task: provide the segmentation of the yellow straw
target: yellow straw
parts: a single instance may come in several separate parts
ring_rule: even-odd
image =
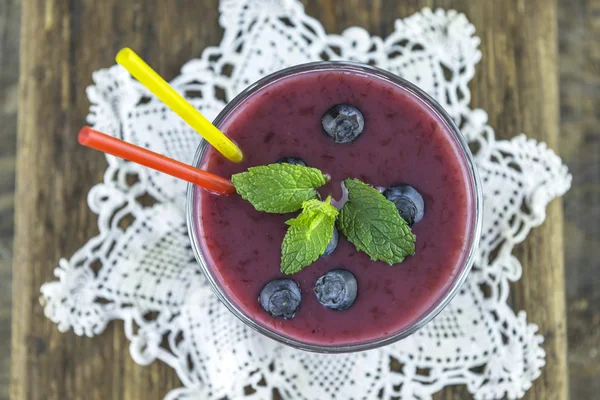
[[[243,155],[239,147],[221,132],[196,109],[178,93],[145,62],[132,50],[128,48],[124,48],[117,54],[116,59],[117,63],[121,65],[133,76],[177,114],[187,123],[202,136],[225,157],[234,162],[239,162],[243,160]]]

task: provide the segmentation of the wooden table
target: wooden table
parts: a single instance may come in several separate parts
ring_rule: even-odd
[[[161,399],[168,390],[180,385],[174,371],[157,362],[148,367],[139,367],[128,357],[128,345],[119,322],[111,324],[103,335],[93,339],[76,337],[73,333],[60,334],[55,325],[45,318],[38,299],[40,284],[52,279],[52,271],[60,257],[71,254],[97,232],[95,216],[88,210],[85,200],[88,190],[101,179],[106,164],[102,155],[79,148],[74,136],[85,120],[88,109],[85,87],[90,84],[92,71],[112,64],[115,53],[126,45],[135,48],[166,78],[174,77],[184,62],[201,54],[203,47],[218,44],[222,31],[217,25],[217,0],[144,1],[102,0],[24,0],[22,6],[21,65],[15,225],[16,229],[13,278],[12,399]],[[391,32],[395,18],[406,16],[425,6],[451,8],[464,12],[477,28],[483,57],[472,85],[472,105],[486,110],[499,138],[510,137],[522,131],[558,150],[559,130],[556,5],[553,1],[537,0],[471,1],[466,0],[360,1],[306,0],[307,12],[320,20],[329,32],[338,32],[351,25],[361,25],[376,34],[385,36]],[[523,279],[512,289],[514,308],[527,310],[529,320],[538,324],[546,339],[547,365],[525,398],[545,400],[567,398],[566,341],[563,266],[563,215],[560,201],[554,200],[549,207],[547,223],[533,231],[516,252],[524,267]],[[435,398],[441,399],[470,398],[464,388],[449,388]]]

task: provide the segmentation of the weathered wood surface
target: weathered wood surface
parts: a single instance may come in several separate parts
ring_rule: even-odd
[[[91,83],[91,71],[111,65],[117,50],[126,45],[134,47],[167,78],[174,76],[185,60],[199,55],[204,47],[218,43],[222,31],[217,25],[217,2],[192,0],[165,2],[161,0],[132,1],[52,0],[23,0],[20,110],[18,144],[16,221],[12,356],[12,399],[160,399],[170,389],[179,385],[175,373],[159,363],[140,368],[124,355],[128,350],[121,323],[112,324],[102,336],[92,339],[80,338],[70,333],[62,334],[45,318],[38,302],[39,286],[52,278],[52,270],[60,256],[71,254],[97,231],[95,217],[86,207],[85,196],[90,187],[101,179],[105,164],[102,155],[77,147],[74,134],[83,123],[89,106],[83,89]],[[472,84],[473,106],[485,109],[499,137],[506,138],[523,131],[562,153],[562,145],[576,146],[558,133],[558,114],[557,11],[554,2],[542,0],[478,1],[357,1],[312,0],[305,2],[308,13],[320,19],[329,32],[338,32],[351,25],[360,25],[379,35],[387,35],[393,28],[393,21],[425,6],[454,8],[465,13],[475,25],[482,42],[483,59]],[[515,308],[527,310],[530,320],[539,324],[547,339],[548,365],[527,395],[529,399],[567,399],[566,345],[563,268],[563,221],[560,201],[554,201],[549,208],[547,222],[533,232],[518,252],[524,266],[524,277],[514,289]],[[435,397],[441,399],[469,398],[463,388],[451,388]],[[596,145],[598,136],[590,135],[587,140]],[[580,155],[582,150],[573,150],[571,154]]]
[[[0,400],[7,400],[8,396],[10,377],[9,370],[10,362],[11,268],[13,241],[13,222],[16,142],[18,86],[19,32],[20,2],[17,0],[5,0],[0,2]]]
[[[565,197],[565,264],[568,313],[568,356],[570,379],[570,392],[572,400],[585,399],[597,399],[600,395],[600,287],[600,67],[600,0],[560,0],[558,13],[559,31],[561,122],[560,153],[570,168],[574,177],[572,189]]]
[[[40,285],[52,278],[52,271],[60,257],[71,254],[97,232],[96,219],[86,206],[86,194],[93,185],[101,180],[106,164],[103,155],[78,146],[76,132],[84,124],[89,105],[85,93],[94,70],[114,64],[114,56],[121,47],[130,46],[136,49],[167,79],[175,76],[184,62],[207,46],[217,44],[222,33],[217,27],[218,12],[215,1],[188,0],[184,1],[60,0],[23,0],[22,11],[19,122],[15,224],[15,242],[13,278],[13,314],[11,399],[86,399],[162,399],[168,389],[181,385],[174,371],[157,362],[146,368],[134,364],[128,355],[128,345],[120,323],[112,324],[103,335],[93,339],[76,337],[72,332],[63,335],[44,315],[38,299]]]

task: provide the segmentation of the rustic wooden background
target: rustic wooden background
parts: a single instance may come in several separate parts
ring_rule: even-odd
[[[171,79],[186,60],[199,55],[204,47],[217,44],[222,34],[217,24],[217,0],[142,1],[44,0],[0,0],[0,344],[0,400],[8,399],[9,389],[13,399],[160,399],[168,389],[180,385],[173,371],[157,363],[145,368],[136,365],[127,357],[128,345],[119,323],[113,323],[101,337],[89,339],[58,333],[55,325],[46,320],[37,299],[40,284],[52,278],[52,270],[60,256],[69,255],[96,232],[96,220],[85,204],[86,193],[93,184],[100,181],[105,164],[102,155],[77,147],[74,134],[83,123],[89,106],[83,89],[91,83],[91,71],[111,65],[116,51],[126,45],[136,48],[164,76]],[[483,57],[472,85],[473,105],[487,110],[499,137],[509,137],[521,131],[546,142],[563,157],[574,175],[573,187],[564,200],[564,219],[560,201],[554,201],[548,209],[548,220],[517,250],[524,265],[524,278],[514,289],[514,306],[528,310],[529,320],[538,323],[546,336],[547,366],[526,397],[530,399],[565,399],[567,389],[562,258],[564,253],[567,299],[569,387],[572,400],[596,399],[600,390],[600,196],[600,0],[534,0],[478,1],[458,0],[362,1],[306,0],[307,12],[321,20],[328,31],[336,33],[351,25],[362,25],[375,34],[386,35],[393,29],[393,21],[426,6],[453,8],[465,13],[475,25],[482,42]],[[16,203],[16,241],[12,279],[12,353],[9,361],[11,334],[11,268],[13,256],[13,212]],[[463,388],[445,390],[437,399],[468,399]],[[15,164],[18,170],[15,202]]]

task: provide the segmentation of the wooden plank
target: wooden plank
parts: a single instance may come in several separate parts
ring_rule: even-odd
[[[486,2],[486,7],[481,6],[482,2],[469,2],[465,12],[477,28],[477,33],[482,39],[482,60],[473,83],[473,106],[482,108],[488,112],[490,125],[494,127],[498,138],[509,138],[521,132],[546,143],[560,154],[559,141],[557,47],[557,19],[555,3],[547,1],[516,1]],[[568,395],[566,352],[566,320],[564,303],[563,222],[561,200],[555,200],[548,206],[546,223],[532,231],[525,242],[516,249],[515,254],[523,265],[523,278],[512,288],[514,309],[527,311],[529,321],[537,324],[545,338],[544,348],[547,353],[547,364],[525,397],[527,399],[566,399]]]
[[[557,56],[557,19],[555,2],[543,1],[516,1],[486,2],[487,7],[476,7],[483,2],[470,2],[465,12],[478,29],[477,34],[481,37],[483,58],[473,83],[473,105],[486,110],[499,138],[509,138],[523,131],[529,136],[545,142],[560,154],[559,139],[558,85]],[[516,249],[515,254],[523,265],[523,277],[512,289],[515,310],[527,310],[529,321],[537,324],[544,335],[547,365],[526,395],[525,399],[566,399],[568,395],[566,352],[566,320],[564,303],[563,220],[561,200],[552,201],[547,210],[547,220],[542,226],[533,230],[525,242]]]
[[[476,77],[470,86],[472,93],[472,106],[482,108],[488,112],[490,125],[496,129],[497,138],[510,138],[525,131],[529,136],[545,142],[560,154],[559,147],[557,46],[557,19],[555,3],[543,0],[524,1],[516,0],[497,2],[474,2],[465,0],[415,1],[407,2],[385,1],[361,2],[357,0],[344,2],[325,1],[307,1],[308,12],[322,21],[329,32],[338,32],[352,25],[362,25],[374,34],[385,36],[391,32],[394,20],[419,10],[424,6],[454,9],[464,13],[475,26],[482,41],[481,48],[483,58],[477,68]],[[544,346],[547,353],[547,365],[525,398],[530,399],[567,399],[566,341],[562,225],[563,221],[561,200],[554,200],[547,210],[547,220],[543,226],[533,231],[516,252],[523,265],[523,278],[513,288],[515,310],[527,309],[529,321],[536,323],[546,338]],[[449,388],[435,398],[442,399],[470,398],[464,388]]]
[[[0,344],[10,343],[11,289],[11,263],[12,263],[14,199],[16,139],[17,120],[19,40],[20,2],[16,0],[5,0],[0,3]],[[8,400],[10,376],[9,370],[10,362],[10,348],[7,344],[0,347],[0,400]]]
[[[180,385],[174,371],[159,363],[146,367],[137,366],[129,357],[128,345],[119,322],[111,325],[104,334],[94,339],[76,337],[72,332],[61,334],[53,323],[46,319],[38,300],[40,284],[53,279],[52,271],[60,257],[71,254],[97,232],[96,218],[88,209],[85,200],[87,191],[101,180],[106,164],[103,155],[81,148],[76,142],[76,132],[84,124],[89,105],[85,93],[94,70],[114,64],[114,56],[121,47],[132,46],[167,78],[175,76],[184,62],[200,54],[205,47],[219,43],[221,32],[217,26],[218,14],[216,1],[183,0],[176,3],[159,0],[137,1],[105,0],[100,2],[92,0],[24,0],[22,6],[23,18],[22,33],[19,130],[17,165],[17,190],[15,247],[12,382],[11,394],[13,399],[162,399],[168,390]]]
[[[88,105],[83,90],[91,81],[91,71],[112,64],[112,57],[121,46],[130,45],[137,49],[166,77],[173,76],[184,61],[199,54],[206,45],[218,43],[220,32],[217,26],[216,1],[179,1],[176,9],[159,0],[124,2],[109,0],[99,3],[91,0],[67,1],[24,0],[23,9],[20,107],[28,113],[20,113],[19,128],[15,265],[21,266],[14,271],[13,376],[12,396],[16,399],[69,399],[86,398],[145,399],[160,398],[170,389],[179,385],[174,373],[159,363],[142,369],[126,357],[127,345],[120,324],[114,324],[101,336],[92,340],[59,333],[54,325],[46,320],[38,303],[39,286],[50,278],[55,261],[62,255],[70,254],[96,232],[95,220],[82,200],[91,186],[100,180],[105,164],[101,156],[77,147],[74,140],[75,131],[83,124]],[[362,25],[375,34],[385,35],[392,31],[395,18],[408,15],[426,5],[457,9],[464,12],[477,28],[482,41],[483,60],[472,85],[473,106],[485,108],[499,136],[506,138],[523,131],[558,149],[558,109],[556,43],[556,9],[554,3],[541,0],[492,2],[446,1],[420,1],[398,2],[390,0],[358,1],[306,0],[307,11],[322,21],[329,32],[336,32],[353,25]],[[547,337],[548,366],[527,396],[531,399],[565,399],[567,391],[566,377],[562,247],[562,213],[559,200],[548,209],[548,221],[519,248],[525,276],[515,288],[515,307],[528,310],[529,320],[538,324]],[[463,389],[451,388],[436,397],[445,399],[469,398]]]
[[[570,395],[572,399],[596,399],[600,390],[600,302],[600,221],[600,102],[600,41],[600,0],[559,0],[558,4],[561,114],[561,155],[571,170],[574,178],[572,188],[565,198],[565,253],[568,317],[568,353],[570,384]]]

